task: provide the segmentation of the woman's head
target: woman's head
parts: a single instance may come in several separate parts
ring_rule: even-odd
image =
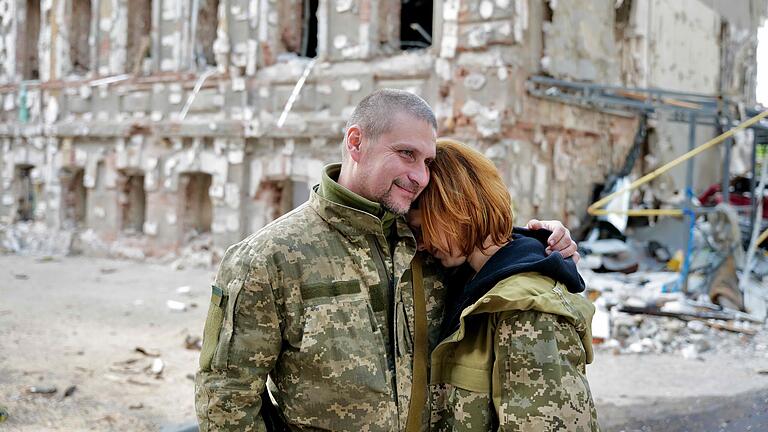
[[[431,180],[420,196],[419,205],[421,212],[421,228],[424,245],[427,250],[438,256],[444,264],[458,265],[476,249],[482,251],[492,245],[502,245],[508,241],[512,232],[514,215],[510,195],[498,171],[492,162],[479,152],[464,144],[450,139],[438,139],[435,159],[430,166]]]

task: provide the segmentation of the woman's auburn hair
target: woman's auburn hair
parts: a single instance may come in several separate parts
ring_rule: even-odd
[[[495,165],[481,153],[467,145],[451,139],[442,138],[437,140],[436,155],[430,166],[430,182],[420,196],[419,206],[422,212],[422,234],[424,245],[429,252],[438,249],[452,253],[454,247],[465,256],[469,255],[477,248],[483,250],[492,244],[501,245],[510,240],[513,227],[514,215],[510,194]]]

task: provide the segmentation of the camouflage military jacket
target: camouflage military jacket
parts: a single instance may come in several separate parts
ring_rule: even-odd
[[[432,406],[431,429],[437,431],[599,431],[594,404],[586,378],[585,365],[592,362],[591,332],[590,325],[595,307],[581,295],[571,293],[560,283],[536,273],[522,273],[503,280],[476,302],[462,311],[458,330],[435,347],[431,357],[431,386]]]
[[[265,429],[260,409],[265,403],[260,397],[270,376],[270,390],[290,430],[383,431],[404,430],[411,392],[413,323],[413,300],[409,265],[415,253],[416,241],[402,217],[396,221],[397,237],[391,252],[379,219],[370,214],[334,203],[321,196],[314,190],[308,202],[227,250],[215,280],[196,383],[196,410],[202,431],[256,431]],[[436,266],[424,266],[424,285],[432,347],[437,341],[442,311],[443,286],[435,272]],[[425,430],[430,415],[425,411],[422,416]]]

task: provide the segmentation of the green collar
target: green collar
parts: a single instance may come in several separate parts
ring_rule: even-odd
[[[337,163],[328,165],[323,169],[322,178],[317,193],[322,197],[332,202],[370,214],[381,220],[384,233],[389,233],[393,225],[397,218],[397,215],[384,209],[380,204],[369,200],[351,191],[337,182],[341,168],[341,164]]]

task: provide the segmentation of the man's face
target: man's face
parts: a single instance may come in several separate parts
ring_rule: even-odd
[[[429,123],[398,112],[394,115],[392,131],[380,136],[375,143],[365,139],[361,148],[361,157],[358,163],[361,172],[359,188],[362,196],[379,203],[386,209],[394,213],[402,215],[406,214],[412,203],[426,186],[429,180],[429,165],[435,156],[435,148],[436,133]]]

